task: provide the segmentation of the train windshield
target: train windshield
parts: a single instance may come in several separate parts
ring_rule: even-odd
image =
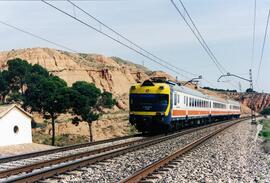
[[[166,94],[130,94],[130,111],[142,111],[161,112],[165,112],[167,108],[169,100],[169,96]]]

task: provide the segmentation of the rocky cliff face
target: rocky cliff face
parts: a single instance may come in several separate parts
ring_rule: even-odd
[[[54,74],[65,80],[69,86],[76,81],[81,80],[93,83],[102,90],[112,92],[118,102],[117,106],[121,109],[127,109],[128,92],[131,85],[138,82],[141,82],[150,77],[155,76],[163,76],[172,77],[162,72],[152,72],[143,67],[121,59],[116,57],[106,57],[102,55],[94,54],[76,54],[48,48],[30,48],[26,49],[23,49],[0,52],[0,68],[5,69],[7,65],[7,61],[14,58],[20,58],[26,60],[32,64],[39,64]]]
[[[255,106],[254,106],[256,111],[259,112],[263,110],[265,108],[270,107],[270,94],[261,93],[257,93],[253,95],[249,94],[246,94],[241,96],[240,99],[243,104],[247,106],[252,106],[252,102],[254,102],[251,100],[254,100]]]
[[[110,58],[101,55],[75,54],[70,53],[52,49],[44,48],[34,48],[30,49],[26,49],[16,50],[5,52],[0,53],[0,67],[2,68],[6,67],[7,60],[14,58],[19,58],[24,59],[28,61],[33,64],[39,64],[48,69],[52,73],[60,77],[66,81],[70,85],[76,81],[80,80],[84,80],[90,82],[94,82],[96,86],[104,90],[112,92],[115,94],[120,95],[124,94],[128,89],[131,83],[135,83],[144,79],[148,77],[147,76],[142,68],[136,68],[134,64],[134,66],[118,62]]]

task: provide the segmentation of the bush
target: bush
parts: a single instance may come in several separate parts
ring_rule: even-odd
[[[270,108],[269,107],[264,109],[261,111],[262,116],[263,115],[270,115]]]

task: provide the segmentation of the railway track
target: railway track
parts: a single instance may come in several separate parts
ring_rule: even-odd
[[[227,125],[221,128],[216,130],[211,133],[204,136],[190,143],[182,148],[171,154],[157,161],[138,171],[124,180],[120,181],[120,183],[128,183],[147,182],[155,182],[154,180],[158,178],[153,174],[158,174],[158,171],[167,166],[175,160],[189,151],[204,143],[209,139],[228,128],[244,120],[240,120],[233,123]]]
[[[110,143],[122,140],[125,140],[136,137],[140,137],[143,135],[139,134],[135,134],[137,135],[132,135],[128,136],[115,138],[104,140],[94,142],[78,144],[69,146],[62,147],[46,150],[34,152],[17,155],[0,158],[0,164],[3,163],[20,160],[29,158],[33,158],[44,155],[53,154],[61,152],[82,148],[94,146],[102,144]]]
[[[90,151],[75,154],[50,160],[40,162],[3,171],[0,172],[0,181],[9,182],[33,182],[42,179],[47,178],[66,172],[77,169],[81,167],[96,163],[102,161],[130,152],[140,149],[172,139],[199,130],[222,124],[225,122],[220,122],[213,124],[209,125],[190,129],[184,131],[169,135],[143,139],[137,140],[139,141],[134,141],[107,147]]]

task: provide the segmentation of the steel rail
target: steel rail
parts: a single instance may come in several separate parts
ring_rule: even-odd
[[[122,140],[124,140],[136,137],[141,137],[141,134],[135,134],[137,135],[132,135],[128,136],[120,137],[104,140],[97,141],[93,142],[79,144],[67,146],[61,147],[59,147],[52,149],[47,150],[39,151],[28,153],[17,155],[0,158],[0,163],[4,163],[13,161],[25,159],[32,158],[39,156],[45,155],[52,154],[60,152],[82,148],[98,145],[114,142]]]
[[[216,130],[213,132],[204,136],[193,142],[187,145],[173,153],[157,161],[138,171],[124,180],[120,181],[120,183],[136,183],[147,177],[159,169],[167,165],[174,160],[178,158],[182,155],[193,149],[201,144],[202,144],[214,136],[228,128],[236,124],[245,120],[244,118],[244,120],[240,120],[235,122],[231,124],[226,125],[226,126]]]
[[[44,178],[48,178],[54,175],[60,174],[69,171],[88,165],[101,161],[108,159],[136,150],[163,142],[167,140],[171,139],[203,129],[222,124],[226,121],[221,121],[223,122],[213,123],[206,126],[202,126],[185,130],[180,132],[168,135],[167,136],[155,137],[149,140],[145,139],[141,139],[142,143],[137,143],[131,144],[126,147],[121,148],[121,144],[118,144],[120,149],[117,149],[109,152],[104,151],[104,149],[100,151],[105,153],[97,155],[93,157],[86,157],[94,154],[93,151],[99,151],[99,149],[81,153],[75,154],[68,156],[46,161],[7,170],[0,172],[0,177],[5,177],[13,175],[17,175],[26,172],[31,172],[27,174],[17,176],[13,178],[7,178],[4,182],[34,182]],[[58,165],[50,168],[46,166]],[[109,151],[109,148],[112,148],[113,146],[109,147],[105,147]],[[43,168],[41,171],[36,169],[40,169]],[[38,170],[36,171],[32,172],[34,170]]]
[[[29,172],[33,170],[38,169],[45,167],[54,165],[74,160],[93,155],[101,154],[101,153],[114,150],[114,149],[118,149],[132,145],[146,141],[151,139],[155,137],[150,137],[146,139],[141,139],[137,140],[109,146],[96,149],[83,152],[76,153],[68,155],[62,157],[58,157],[54,159],[47,160],[40,162],[38,162],[23,166],[15,168],[8,169],[6,170],[0,171],[0,178],[4,178],[8,176],[15,175],[24,172]],[[157,137],[156,135],[155,138]]]

